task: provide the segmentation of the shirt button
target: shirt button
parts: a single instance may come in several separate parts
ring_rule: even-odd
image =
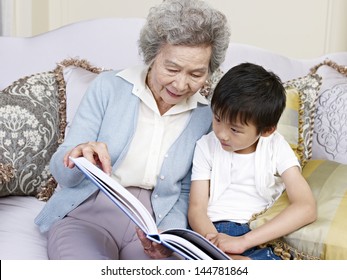
[[[162,215],[160,214],[157,216],[160,218],[162,218]]]
[[[154,198],[158,198],[158,195],[156,194],[155,193]]]
[[[164,174],[163,176],[162,174],[160,177],[161,180],[164,180],[165,178]]]

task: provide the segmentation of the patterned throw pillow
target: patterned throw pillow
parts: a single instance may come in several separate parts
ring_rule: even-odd
[[[63,140],[69,124],[72,120],[77,107],[89,84],[102,69],[91,65],[86,59],[66,59],[59,63],[53,71],[39,73],[20,79],[0,92],[0,197],[12,195],[26,195],[35,196],[41,200],[47,201],[53,193],[57,185],[49,170],[49,162],[52,155]]]
[[[284,85],[287,95],[287,100],[286,107],[280,120],[277,129],[285,138],[289,143],[295,152],[302,166],[302,168],[311,157],[312,153],[312,139],[314,124],[315,103],[317,98],[321,83],[321,77],[316,74],[309,74],[309,75],[285,82]]]
[[[342,163],[347,164],[347,88],[347,66],[339,65],[332,61],[327,60],[313,68],[313,72],[318,74],[323,77],[323,81],[317,102],[317,112],[315,118],[315,124],[313,136],[312,151],[312,158],[319,159],[326,159],[336,161]]]
[[[57,88],[57,81],[53,72],[36,73],[31,76],[22,78],[14,82],[9,86],[0,92],[0,186],[0,196],[21,195],[39,196],[40,199],[46,199],[53,191],[56,184],[49,170],[49,161],[51,156],[57,148],[60,140],[59,124],[60,120],[59,112],[60,100]]]
[[[347,209],[347,185],[345,180],[347,171],[347,165],[327,160],[309,160],[303,169],[303,175],[310,185],[317,202],[317,206],[318,216],[316,221],[310,224],[305,226],[281,239],[267,243],[274,247],[276,252],[281,255],[283,259],[312,259],[343,260],[347,259],[347,241],[346,237],[347,227],[347,221],[346,217]],[[250,223],[251,228],[254,229],[260,226],[270,220],[290,204],[287,195],[285,191],[274,205]]]

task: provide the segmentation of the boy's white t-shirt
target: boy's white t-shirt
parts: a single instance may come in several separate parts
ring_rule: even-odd
[[[213,131],[207,135],[203,136],[197,143],[193,161],[192,180],[210,180],[210,197],[208,207],[208,215],[212,222],[225,220],[242,223],[248,222],[252,215],[260,212],[270,206],[269,201],[260,194],[256,186],[255,165],[255,153],[245,154],[240,154],[223,150],[219,141]],[[280,139],[276,142],[277,148],[277,155],[275,164],[278,175],[280,175],[287,169],[293,166],[300,166],[298,160],[290,146],[283,137],[277,137]],[[284,185],[277,179],[276,187],[279,193],[284,189]],[[264,168],[272,165],[264,162]]]

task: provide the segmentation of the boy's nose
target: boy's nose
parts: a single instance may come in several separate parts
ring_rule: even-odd
[[[222,130],[217,133],[218,138],[222,141],[227,141],[229,139],[228,134],[229,133],[227,133]]]

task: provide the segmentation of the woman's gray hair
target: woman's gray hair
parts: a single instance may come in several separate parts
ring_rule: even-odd
[[[208,45],[212,45],[212,53],[209,68],[211,74],[221,65],[225,58],[226,51],[228,47],[230,39],[230,31],[226,16],[218,10],[214,9],[204,2],[199,0],[165,0],[160,4],[151,8],[147,17],[147,21],[141,31],[139,42],[139,52],[142,54],[145,64],[150,65],[159,52],[161,47],[166,44],[191,46]]]

